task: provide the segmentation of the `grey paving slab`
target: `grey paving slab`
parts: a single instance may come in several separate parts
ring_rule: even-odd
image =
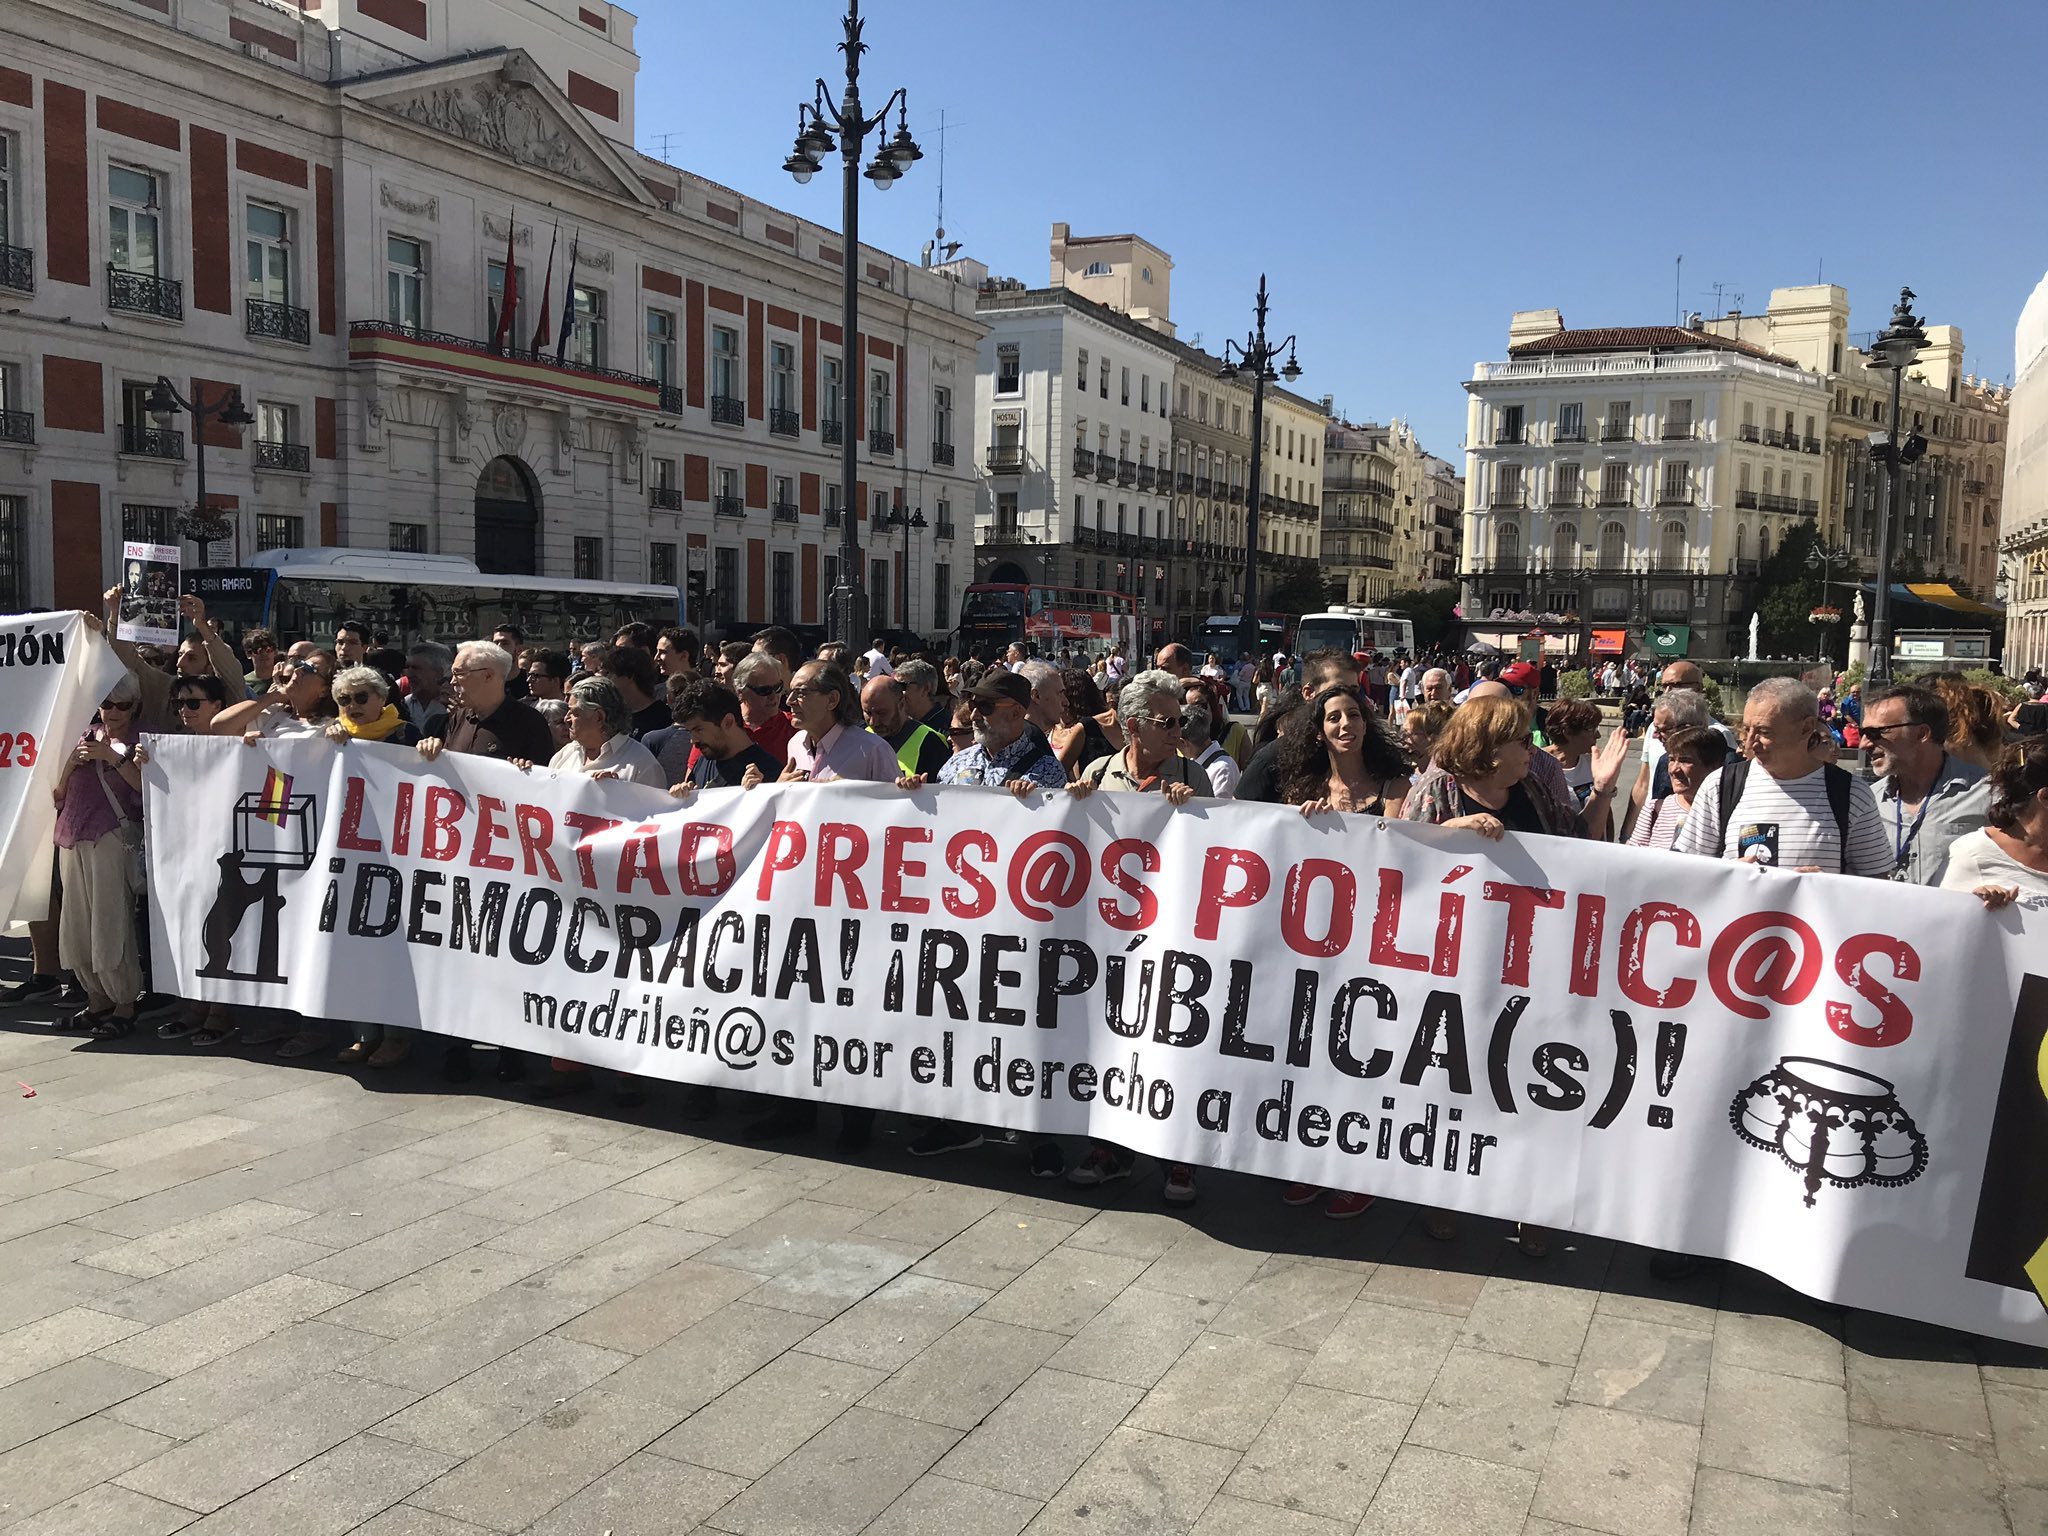
[[[827,1181],[816,1185],[807,1192],[807,1197],[824,1202],[845,1205],[875,1213],[886,1211],[908,1200],[927,1198],[939,1188],[930,1177],[887,1169],[854,1166],[845,1168]]]
[[[346,1372],[411,1388],[418,1396],[436,1391],[547,1332],[585,1309],[575,1302],[546,1293],[530,1282],[506,1286],[443,1316],[439,1321],[392,1340],[377,1350],[354,1359],[343,1368]]]
[[[133,1166],[153,1159],[231,1137],[254,1128],[260,1122],[217,1114],[205,1114],[183,1119],[174,1124],[90,1146],[67,1150],[68,1157],[112,1170]]]
[[[737,1301],[715,1311],[606,1378],[606,1390],[658,1403],[670,1413],[672,1422],[688,1416],[799,1343],[820,1327],[818,1319]]]
[[[104,1197],[87,1193],[75,1185],[51,1190],[14,1201],[0,1207],[0,1241],[6,1241],[104,1210],[111,1203]]]
[[[409,1498],[417,1506],[503,1532],[521,1531],[642,1449],[673,1422],[664,1408],[597,1388],[580,1394],[465,1462]]]
[[[1188,1223],[1181,1218],[1156,1211],[1105,1209],[1098,1212],[1067,1240],[1067,1245],[1150,1262],[1159,1258],[1189,1233]]]
[[[764,1366],[679,1424],[649,1447],[658,1454],[748,1479],[759,1478],[858,1401],[885,1377],[873,1368],[789,1353]]]
[[[1267,1255],[1235,1246],[1190,1229],[1146,1267],[1136,1283],[1149,1290],[1170,1292],[1219,1303],[1227,1302],[1254,1276]]]
[[[793,1198],[725,1237],[700,1250],[703,1261],[745,1270],[766,1277],[778,1275],[810,1258],[828,1243],[841,1239],[863,1220],[865,1213],[855,1208]]]
[[[134,1283],[99,1300],[100,1307],[149,1325],[160,1325],[180,1319],[230,1297],[239,1298],[263,1283],[287,1276],[300,1267],[328,1256],[333,1250],[278,1232],[264,1232],[245,1238],[193,1262]],[[336,1303],[347,1298],[346,1288],[328,1287]],[[307,1280],[306,1285],[321,1286],[327,1283]]]
[[[353,1436],[412,1401],[409,1391],[329,1371],[308,1381],[294,1391],[121,1474],[121,1486],[203,1512],[216,1510]]]
[[[1997,1463],[1986,1445],[1854,1423],[1850,1425],[1851,1459],[1851,1519],[1853,1532],[1910,1531],[1962,1536],[2001,1532],[2005,1514]]]
[[[487,1241],[487,1245],[554,1260],[566,1258],[595,1243],[671,1210],[673,1203],[609,1188],[600,1188],[536,1218],[510,1227]],[[482,1213],[488,1220],[507,1220],[503,1211]],[[464,1208],[465,1214],[478,1215],[478,1201]]]
[[[2048,1486],[2048,1392],[1998,1383],[1985,1388],[1991,1422],[1995,1432],[1997,1457],[2009,1482]]]
[[[967,1186],[940,1185],[930,1191],[905,1199],[868,1217],[853,1230],[859,1235],[923,1245],[927,1250],[939,1248],[998,1207],[1001,1197],[995,1192]]]
[[[468,1212],[514,1224],[530,1223],[631,1176],[623,1168],[570,1157],[556,1157],[540,1170],[477,1196],[460,1207]]]
[[[543,1335],[442,1389],[415,1402],[374,1425],[376,1435],[425,1447],[457,1459],[473,1455],[607,1376],[632,1357],[553,1335]]]
[[[1576,1365],[1594,1309],[1595,1293],[1496,1274],[1488,1278],[1468,1315],[1460,1343],[1471,1348],[1567,1366]]]
[[[886,1510],[940,1458],[958,1438],[957,1432],[936,1424],[902,1419],[858,1407],[849,1410],[706,1522],[712,1527],[741,1536],[853,1536]]]
[[[1305,1511],[1354,1528],[1369,1506],[1415,1415],[1412,1405],[1297,1383],[1282,1401],[1223,1486],[1227,1495],[1289,1510]]]
[[[1820,1321],[1776,1315],[1725,1311],[1716,1318],[1713,1364],[1716,1370],[1729,1366],[1799,1377],[1840,1385],[1846,1383],[1843,1351],[1838,1331]]]
[[[712,1191],[770,1160],[774,1154],[759,1148],[707,1144],[628,1179],[617,1186],[627,1191],[688,1204],[696,1197]],[[679,1212],[679,1220],[697,1230],[719,1230],[701,1209]],[[754,1205],[734,1215],[735,1224],[724,1230],[738,1230],[774,1207]],[[784,1179],[770,1175],[777,1184],[800,1193],[805,1184],[800,1175]]]
[[[919,1478],[867,1528],[866,1536],[1018,1536],[1042,1506],[1039,1501],[956,1480],[934,1472]]]
[[[8,1385],[142,1331],[144,1324],[83,1305],[62,1310],[0,1335],[0,1386]]]
[[[367,1293],[418,1272],[442,1260],[480,1245],[503,1230],[503,1224],[457,1211],[443,1211],[390,1230],[303,1266],[300,1273]]]
[[[2008,1522],[2013,1536],[2026,1536],[2030,1533],[2048,1530],[2048,1487],[2007,1487],[2005,1496]]]
[[[1712,1349],[1712,1334],[1596,1313],[1586,1336],[1570,1386],[1571,1401],[1699,1425],[1704,1417]]]
[[[354,1435],[185,1529],[194,1536],[344,1536],[447,1470],[453,1459],[432,1450],[366,1433]]]
[[[1351,1303],[1302,1372],[1303,1383],[1411,1404],[1422,1403],[1463,1327],[1458,1317],[1421,1309],[1392,1306],[1362,1296]]]
[[[1066,1483],[1144,1395],[1140,1388],[1042,1367],[1024,1382],[946,1455],[935,1470],[942,1475],[1042,1502]]]
[[[0,1529],[67,1500],[120,1473],[173,1447],[173,1440],[102,1415],[83,1418],[0,1455]]]
[[[102,1248],[81,1261],[142,1280],[197,1262],[244,1239],[306,1221],[303,1210],[260,1200],[248,1200],[161,1229],[140,1238]]]
[[[818,1329],[797,1346],[801,1351],[889,1371],[900,1367],[990,1299],[990,1291],[913,1273],[898,1275]]]
[[[1248,1337],[1297,1349],[1316,1350],[1332,1335],[1363,1287],[1365,1275],[1308,1262],[1285,1261],[1268,1264],[1232,1297],[1209,1327],[1213,1332]]]
[[[1239,1453],[1220,1447],[1147,1432],[1128,1425],[1119,1427],[1026,1528],[1030,1536],[1176,1536],[1191,1531],[1237,1463]]]
[[[1573,1403],[1564,1409],[1531,1508],[1536,1516],[1618,1536],[1687,1536],[1701,1432],[1696,1426],[1666,1419]]]
[[[1571,1379],[1569,1369],[1516,1356],[1490,1354],[1460,1346],[1452,1350],[1419,1411],[1408,1438],[1416,1445],[1535,1471],[1544,1465]]]
[[[1021,1276],[1080,1227],[1081,1222],[1031,1216],[999,1208],[968,1227],[916,1265],[918,1273],[998,1291]]]
[[[748,1481],[722,1472],[687,1465],[643,1451],[618,1464],[528,1528],[528,1536],[592,1536],[592,1532],[659,1533],[663,1536],[685,1536],[747,1489]]]
[[[49,1157],[0,1172],[0,1201],[7,1202],[55,1189],[63,1188],[102,1175],[104,1169],[62,1157]]]
[[[181,1375],[281,1329],[334,1308],[357,1294],[349,1289],[294,1274],[284,1274],[100,1349],[99,1358],[166,1376]]]
[[[996,1294],[978,1313],[986,1320],[1015,1324],[1070,1335],[1078,1332],[1145,1270],[1145,1260],[1063,1245],[1050,1251],[1027,1271]]]
[[[1768,1477],[1791,1483],[1843,1489],[1849,1486],[1849,1429],[1845,1389],[1836,1384],[1718,1365],[1710,1381],[1700,1454],[1702,1464]]]
[[[353,1536],[484,1536],[488,1528],[419,1508],[410,1504],[401,1504],[388,1509],[357,1528]]]
[[[1832,1536],[1850,1536],[1849,1495],[1841,1490],[1787,1483],[1720,1468],[1700,1466],[1695,1480],[1690,1536]]]
[[[1236,1497],[1226,1492],[1212,1499],[1193,1529],[1193,1536],[1348,1536],[1352,1523],[1314,1514],[1301,1509],[1286,1508]]]
[[[162,1376],[90,1355],[58,1365],[0,1389],[0,1452],[9,1451],[150,1388],[162,1380]]]
[[[109,1408],[108,1413],[121,1421],[177,1439],[191,1439],[302,1387],[309,1378],[338,1368],[380,1346],[384,1340],[315,1319],[286,1327],[201,1367],[155,1386]]]
[[[1414,1444],[1404,1444],[1384,1476],[1356,1536],[1439,1536],[1449,1528],[1464,1536],[1521,1536],[1537,1483],[1537,1472]]]
[[[968,1317],[876,1387],[866,1400],[866,1406],[888,1413],[951,1427],[962,1432],[972,1429],[1066,1342],[1066,1336]]]
[[[1849,1394],[1849,1415],[1852,1420],[1880,1427],[1910,1430],[1962,1439],[1986,1440],[1993,1434],[1984,1384],[1974,1359],[1914,1359],[1873,1356],[1852,1348],[1844,1352]]]
[[[909,1268],[927,1251],[918,1245],[851,1236],[819,1245],[809,1256],[766,1281],[749,1296],[756,1304],[789,1310],[824,1319],[837,1316]]]
[[[1362,1293],[1365,1299],[1385,1305],[1411,1307],[1463,1317],[1470,1312],[1479,1299],[1497,1256],[1498,1240],[1485,1223],[1462,1221],[1455,1242],[1435,1242],[1413,1227],[1401,1237],[1367,1281]]]
[[[1128,1420],[1133,1427],[1242,1451],[1254,1442],[1312,1357],[1308,1352],[1230,1335],[1206,1333],[1196,1339],[1146,1396]]]
[[[645,1353],[740,1297],[758,1290],[764,1284],[761,1275],[687,1258],[631,1286],[562,1325],[558,1331],[568,1337],[631,1356]]]
[[[547,1259],[466,1245],[449,1256],[402,1275],[337,1306],[328,1321],[393,1339],[429,1326],[546,1268]],[[325,1268],[324,1261],[308,1268]]]
[[[1175,1293],[1153,1291],[1136,1284],[1123,1292],[1057,1352],[1048,1363],[1060,1369],[1147,1388],[1154,1387],[1202,1333],[1222,1304]]]
[[[167,1536],[188,1526],[199,1517],[193,1511],[125,1489],[113,1483],[102,1483],[7,1528],[12,1536]]]
[[[346,1202],[331,1205],[289,1229],[289,1236],[336,1250],[348,1249],[448,1209],[460,1207],[462,1192],[416,1176],[399,1183],[379,1174],[364,1187],[350,1192]]]

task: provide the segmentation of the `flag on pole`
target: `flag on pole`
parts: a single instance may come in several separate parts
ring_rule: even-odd
[[[492,352],[502,352],[507,345],[515,342],[514,325],[519,296],[514,242],[515,230],[512,224],[516,212],[508,212],[508,228],[503,283],[491,346]]]
[[[534,332],[530,350],[537,354],[541,353],[545,347],[551,331],[550,309],[553,261],[559,232],[558,221],[551,236],[546,272],[541,290],[541,307],[537,326]]]
[[[566,276],[562,312],[555,353],[555,361],[558,366],[565,364],[567,348],[576,328],[576,320],[574,295],[580,233],[572,238],[569,269]]]

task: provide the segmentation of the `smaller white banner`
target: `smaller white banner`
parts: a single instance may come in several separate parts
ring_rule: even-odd
[[[179,614],[178,601],[182,555],[179,546],[127,541],[123,547],[123,570],[117,634],[122,641],[175,646],[179,638]]]

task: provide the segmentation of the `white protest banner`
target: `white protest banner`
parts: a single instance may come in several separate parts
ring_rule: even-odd
[[[123,570],[116,636],[126,642],[175,646],[179,639],[179,595],[182,552],[179,546],[129,542],[123,545]]]
[[[105,694],[126,671],[110,644],[76,610],[0,617],[0,922],[40,919],[48,915],[56,808],[53,793],[65,763]]]
[[[704,792],[686,807],[651,789],[373,745],[161,738],[146,776],[160,985],[202,998],[413,1026],[643,1074],[1109,1141],[1158,1155],[1745,1262],[1817,1297],[2045,1344],[2048,1316],[2026,1273],[2048,1240],[2048,1105],[2036,1067],[2048,1029],[2048,980],[2026,974],[2043,936],[2041,912],[1988,913],[1967,896],[1539,838],[1489,844],[1469,834],[1213,801],[1175,810],[1160,798],[832,785]]]

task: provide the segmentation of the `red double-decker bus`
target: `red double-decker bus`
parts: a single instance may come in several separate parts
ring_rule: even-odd
[[[1022,641],[1037,655],[1052,659],[1070,651],[1091,659],[1121,646],[1127,657],[1136,657],[1139,645],[1136,597],[1126,593],[1035,584],[973,583],[964,592],[956,647],[961,656],[980,654],[1000,657],[1009,644]]]

